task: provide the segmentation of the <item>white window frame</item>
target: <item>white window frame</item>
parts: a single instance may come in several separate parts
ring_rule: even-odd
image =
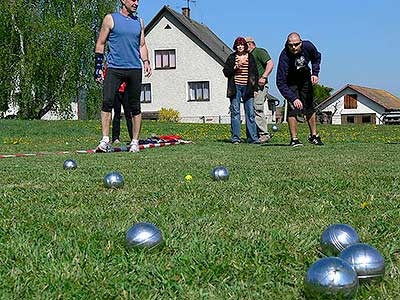
[[[188,89],[188,102],[209,102],[210,100],[210,81],[206,80],[201,80],[203,81],[188,81],[187,87]],[[197,85],[199,84],[203,85],[201,88],[201,97],[200,99],[198,93],[199,91],[199,87],[193,88],[192,89],[193,85]],[[204,95],[204,91],[207,91],[207,95]],[[204,88],[207,87],[207,89]]]
[[[152,103],[152,87],[151,83],[142,83],[141,86],[140,103]],[[144,90],[145,87],[149,86],[149,90],[147,91]],[[148,95],[149,97],[149,99],[145,97]]]
[[[154,50],[154,54],[155,62],[154,67],[155,65],[155,70],[163,70],[176,69],[176,59],[177,53],[176,49],[157,49],[159,50]]]

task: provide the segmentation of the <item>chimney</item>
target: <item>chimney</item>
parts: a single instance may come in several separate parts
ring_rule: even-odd
[[[183,7],[182,10],[182,15],[183,15],[189,19],[190,19],[190,8],[188,7]]]

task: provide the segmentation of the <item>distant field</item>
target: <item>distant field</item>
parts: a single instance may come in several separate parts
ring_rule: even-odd
[[[304,299],[303,280],[308,267],[322,256],[318,248],[320,233],[332,223],[348,223],[357,230],[363,241],[377,248],[386,259],[386,274],[382,282],[361,286],[357,299],[400,299],[400,126],[318,126],[326,146],[319,147],[308,144],[301,148],[288,148],[289,137],[286,126],[282,125],[270,143],[265,145],[229,144],[229,125],[207,124],[175,124],[148,121],[143,123],[142,138],[157,135],[179,135],[195,144],[144,150],[138,154],[125,153],[49,155],[0,159],[0,299],[295,299]],[[0,154],[70,151],[95,148],[101,136],[99,121],[38,121],[0,120]],[[124,244],[125,233],[134,223],[142,221],[151,222],[161,230],[165,239],[164,247],[156,251],[126,251]],[[125,176],[125,186],[118,190],[107,190],[102,183],[104,175],[116,169]],[[209,173],[217,164],[227,167],[231,175],[227,182],[213,182]],[[69,157],[78,163],[77,170],[65,171],[62,166]],[[299,136],[305,144],[308,128],[302,123]],[[128,137],[122,121],[122,137]],[[184,179],[189,173],[193,178],[190,182]]]

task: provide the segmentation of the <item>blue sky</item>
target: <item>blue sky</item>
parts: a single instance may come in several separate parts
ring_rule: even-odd
[[[299,32],[304,40],[311,40],[322,54],[322,60],[320,76],[320,83],[336,90],[342,87],[348,83],[387,90],[400,98],[400,0],[305,0],[301,1],[285,0],[276,1],[260,0],[250,0],[246,1],[232,0],[228,1],[218,0],[196,0],[195,4],[190,2],[191,12],[191,17],[198,22],[207,26],[231,47],[236,36],[253,36],[259,46],[267,49],[276,65],[270,79],[271,92],[280,97],[275,84],[276,68],[278,58],[288,34],[293,31]],[[141,0],[139,12],[147,24],[164,5],[168,5],[173,9],[181,13],[181,8],[187,5],[187,0]]]

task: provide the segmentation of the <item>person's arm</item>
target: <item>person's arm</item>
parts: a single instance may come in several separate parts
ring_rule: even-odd
[[[269,59],[266,64],[266,66],[264,72],[260,78],[259,79],[259,84],[261,85],[265,85],[267,82],[268,81],[268,77],[271,73],[273,69],[274,65],[272,59]]]
[[[146,77],[150,77],[152,73],[152,71],[149,58],[149,54],[146,42],[145,41],[144,27],[144,23],[143,19],[140,19],[141,26],[140,45],[140,55],[143,63],[144,69],[144,73]]]
[[[96,81],[100,83],[102,82],[104,78],[103,67],[103,62],[105,45],[109,34],[112,29],[114,25],[112,17],[110,14],[109,14],[104,17],[98,38],[96,42],[95,51],[95,72],[94,76]]]
[[[235,68],[234,55],[231,54],[227,59],[224,65],[223,72],[225,76],[226,77],[228,78],[234,76],[235,74]]]
[[[321,59],[321,54],[317,49],[313,43],[309,42],[307,44],[308,49],[309,47],[310,54],[310,58],[311,62],[312,70],[311,80],[313,84],[317,84],[319,80],[319,75]]]
[[[276,82],[278,89],[284,98],[293,103],[297,98],[296,94],[291,90],[288,84],[287,79],[289,67],[289,60],[285,52],[285,50],[283,50],[279,58],[278,66],[277,71]]]

